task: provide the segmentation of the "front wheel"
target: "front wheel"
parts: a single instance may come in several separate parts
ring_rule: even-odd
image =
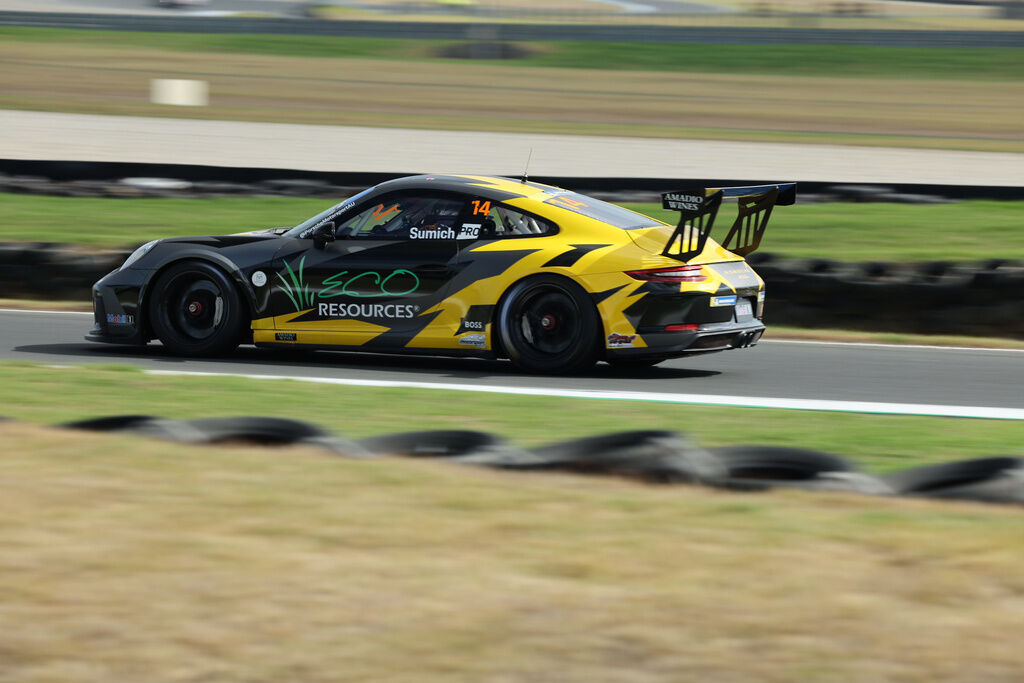
[[[246,321],[243,303],[237,289],[224,272],[209,264],[196,261],[187,261],[173,265],[161,274],[154,284],[149,300],[148,310],[153,331],[167,349],[175,354],[189,356],[219,355],[233,350],[241,341]]]
[[[568,279],[551,276],[538,276],[518,282],[507,292],[500,305],[497,317],[500,339],[514,366],[529,372],[576,372],[591,366],[597,360],[600,323],[597,311],[583,289]]]

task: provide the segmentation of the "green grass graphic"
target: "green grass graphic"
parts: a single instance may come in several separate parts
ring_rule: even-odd
[[[285,261],[285,265],[291,282],[280,273],[276,273],[282,282],[282,289],[292,302],[297,313],[313,307],[313,295],[308,284],[304,280],[304,268],[305,256],[303,256],[298,265],[298,274],[293,270],[289,264]]]

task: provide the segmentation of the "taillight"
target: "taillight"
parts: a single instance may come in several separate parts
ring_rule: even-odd
[[[674,267],[632,271],[626,271],[626,274],[635,279],[645,281],[675,283],[695,283],[704,282],[707,278],[701,265],[683,265]]]

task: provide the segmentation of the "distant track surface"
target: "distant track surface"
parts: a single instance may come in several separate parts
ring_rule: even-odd
[[[0,11],[0,25],[33,27],[162,32],[273,34],[457,40],[476,39],[515,41],[582,41],[739,44],[867,45],[897,47],[943,47],[1024,48],[1024,32],[1006,31],[849,30],[831,29],[790,29],[568,24],[470,23],[462,22],[336,21],[283,18],[220,17],[198,15],[170,16]]]
[[[0,110],[0,148],[7,159],[180,164],[239,167],[260,167],[331,172],[378,173],[476,173],[518,176],[529,159],[530,176],[567,177],[682,178],[750,179],[840,183],[1024,186],[1024,154],[811,144],[652,139],[599,136],[461,131],[430,131],[381,128],[135,117]]]
[[[654,368],[627,372],[601,364],[585,375],[553,379],[521,374],[502,361],[329,352],[308,355],[243,347],[225,359],[183,359],[166,355],[157,343],[144,348],[91,344],[81,339],[92,323],[91,314],[0,310],[0,360],[20,360],[50,364],[119,363],[160,371],[282,377],[341,384],[390,384],[444,388],[689,403],[884,413],[1024,419],[1024,351],[771,341],[746,349],[666,362]]]

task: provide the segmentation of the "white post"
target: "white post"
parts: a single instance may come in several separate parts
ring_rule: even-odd
[[[150,99],[151,103],[176,106],[207,106],[209,102],[209,90],[207,81],[176,79],[151,79],[150,88]]]

